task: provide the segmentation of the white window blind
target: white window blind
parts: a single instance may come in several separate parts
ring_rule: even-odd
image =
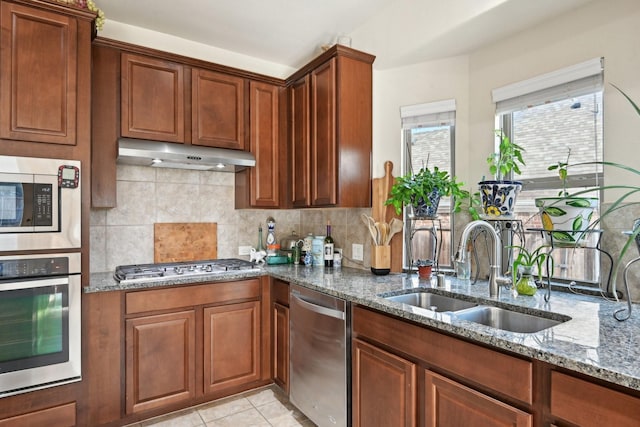
[[[492,90],[492,99],[496,104],[496,114],[504,114],[532,107],[601,91],[603,87],[603,58],[596,58],[591,60],[502,87]]]
[[[456,106],[455,99],[406,106],[402,106],[400,110],[403,129],[409,129],[419,127],[442,126],[450,126],[454,125],[455,119],[455,112]]]

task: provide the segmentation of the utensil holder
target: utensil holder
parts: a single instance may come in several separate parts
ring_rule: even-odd
[[[375,245],[372,246],[371,269],[372,273],[376,275],[387,275],[390,271],[390,245],[383,246],[379,246]]]

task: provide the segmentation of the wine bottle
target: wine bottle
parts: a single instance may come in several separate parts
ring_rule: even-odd
[[[327,221],[327,231],[326,236],[324,240],[324,267],[333,267],[334,259],[334,240],[331,236],[331,226],[330,221]]]

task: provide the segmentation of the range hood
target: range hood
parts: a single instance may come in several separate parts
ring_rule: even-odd
[[[255,166],[255,157],[250,153],[245,151],[162,142],[123,138],[119,138],[117,163],[154,167],[184,169],[205,170],[228,172],[236,172],[245,168]]]

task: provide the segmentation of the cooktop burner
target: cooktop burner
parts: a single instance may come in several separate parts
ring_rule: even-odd
[[[137,282],[169,280],[179,277],[187,277],[209,275],[232,271],[259,271],[259,268],[249,261],[232,258],[227,259],[221,259],[186,262],[181,262],[150,264],[142,264],[117,266],[113,277],[119,282],[124,283],[133,283]]]

